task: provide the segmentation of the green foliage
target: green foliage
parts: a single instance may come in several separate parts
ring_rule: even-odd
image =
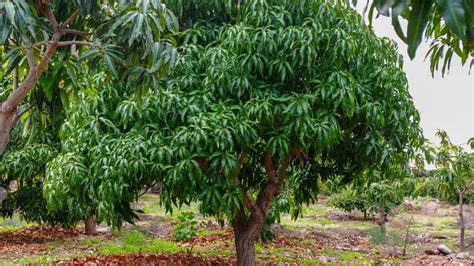
[[[415,194],[415,179],[408,177],[408,171],[403,171],[392,173],[393,177],[377,171],[371,171],[364,174],[364,176],[357,182],[349,185],[339,193],[332,196],[329,200],[329,204],[346,212],[350,212],[354,210],[358,210],[364,213],[364,216],[370,216],[378,212],[380,204],[383,203],[385,208],[385,212],[388,213],[402,203],[406,197],[413,197]]]
[[[422,142],[418,113],[409,94],[399,55],[393,42],[376,37],[356,13],[324,1],[303,1],[297,4],[286,0],[244,2],[226,24],[209,23],[209,18],[186,29],[177,43],[182,43],[174,71],[159,83],[159,90],[146,92],[139,100],[126,82],[97,75],[88,75],[85,80],[93,79],[88,87],[73,100],[61,133],[61,154],[47,165],[45,193],[49,205],[52,209],[68,207],[84,214],[95,210],[100,219],[118,227],[123,220],[131,221],[136,217],[130,203],[137,199],[142,190],[160,181],[160,201],[169,212],[173,207],[197,201],[203,214],[234,222],[237,214],[248,222],[257,211],[249,207],[249,201],[261,205],[258,210],[267,219],[266,199],[278,210],[279,194],[288,201],[283,209],[298,217],[301,204],[314,202],[319,191],[318,181],[339,176],[345,179],[358,178],[357,174],[375,166],[383,169],[395,162],[407,161]],[[203,34],[189,35],[198,29]]]
[[[169,240],[159,238],[151,239],[147,238],[143,233],[136,231],[130,231],[124,233],[122,241],[119,243],[110,243],[103,246],[98,249],[98,253],[106,255],[120,254],[131,253],[143,252],[156,253],[175,253],[181,251],[181,248],[175,243]]]
[[[427,54],[431,60],[431,69],[433,73],[439,69],[440,63],[442,67],[443,76],[449,69],[454,54],[460,58],[463,65],[471,59],[470,66],[474,66],[474,1],[470,0],[421,0],[417,1],[401,0],[397,1],[385,0],[377,0],[372,2],[368,18],[372,19],[375,8],[380,15],[391,16],[393,26],[396,32],[408,45],[408,50],[409,56],[413,59],[424,35],[428,38],[432,40],[430,49]],[[407,31],[405,35],[400,23],[400,17],[407,20]]]
[[[438,131],[436,135],[440,138],[440,145],[434,149],[436,150],[435,164],[437,168],[432,179],[426,181],[425,190],[428,194],[431,190],[430,187],[435,186],[438,192],[437,195],[441,199],[453,202],[458,202],[461,191],[465,196],[467,201],[469,202],[473,187],[474,181],[474,153],[466,151],[460,146],[453,144],[445,131]]]
[[[11,149],[6,152],[0,162],[0,186],[10,189],[10,182],[15,182],[15,190],[9,192],[8,198],[1,203],[0,210],[0,214],[4,217],[11,217],[16,213],[20,214],[22,218],[29,222],[56,224],[60,224],[69,226],[74,224],[77,219],[66,208],[58,209],[49,213],[46,207],[46,202],[42,194],[42,189],[45,167],[48,161],[55,157],[57,153],[55,148],[45,144],[32,144],[23,148]]]
[[[182,212],[177,218],[179,222],[174,226],[172,231],[174,239],[177,241],[183,242],[191,239],[197,236],[197,222],[194,218],[194,214],[191,212]]]

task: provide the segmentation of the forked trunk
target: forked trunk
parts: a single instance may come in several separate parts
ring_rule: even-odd
[[[460,231],[460,250],[463,251],[464,251],[464,245],[465,231],[464,212],[463,208],[464,200],[464,192],[463,192],[459,194],[459,213]]]
[[[4,153],[6,149],[10,139],[10,133],[17,119],[17,115],[15,110],[13,110],[9,112],[0,112],[0,157]]]
[[[234,219],[233,224],[234,231],[235,237],[235,242],[237,257],[237,266],[256,266],[255,242],[258,237],[262,231],[264,224],[264,219],[259,218],[250,216],[249,218],[246,218],[244,213],[241,210]]]
[[[90,217],[85,220],[84,219],[85,225],[85,234],[88,235],[95,235],[97,234],[96,225],[96,219],[95,215],[91,215]]]
[[[386,220],[385,207],[383,202],[380,202],[379,209],[379,224],[381,232],[385,235],[386,233],[386,229],[385,222]]]

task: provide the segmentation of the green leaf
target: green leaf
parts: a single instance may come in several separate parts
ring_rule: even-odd
[[[465,21],[466,17],[465,16],[465,12],[463,4],[463,0],[435,0],[438,5],[442,11],[442,16],[444,20],[450,29],[463,40],[465,37],[465,32],[466,26]]]
[[[408,47],[408,53],[411,59],[415,58],[416,51],[422,40],[424,30],[425,30],[428,21],[429,15],[432,9],[433,0],[418,0],[414,1],[410,16],[408,23],[407,41]]]
[[[131,47],[134,41],[138,36],[141,32],[143,24],[144,16],[143,14],[138,14],[135,18],[133,22],[132,32],[128,43],[129,45],[129,47]]]

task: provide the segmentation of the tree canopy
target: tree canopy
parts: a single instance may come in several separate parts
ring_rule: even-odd
[[[61,205],[71,198],[85,208],[95,209],[100,218],[116,224],[132,214],[129,202],[139,193],[139,188],[159,180],[161,202],[170,211],[173,206],[199,201],[201,213],[230,220],[235,231],[239,262],[242,266],[255,264],[253,242],[262,230],[272,200],[283,192],[291,191],[291,201],[296,205],[315,201],[318,180],[339,176],[354,178],[357,173],[374,166],[385,168],[393,162],[405,162],[422,142],[418,113],[408,92],[407,80],[402,70],[401,59],[392,40],[377,37],[363,22],[360,15],[341,6],[324,1],[316,1],[260,0],[241,4],[233,16],[216,12],[216,18],[197,14],[182,25],[184,31],[181,37],[177,64],[169,76],[160,81],[159,90],[146,93],[141,101],[137,99],[123,81],[98,78],[94,89],[100,92],[84,96],[76,110],[71,112],[63,129],[62,152],[48,167],[46,195],[51,205]],[[187,5],[180,11],[171,3],[168,7],[184,18],[194,9]],[[85,200],[82,190],[90,192]]]
[[[177,53],[173,47],[175,41],[170,33],[176,33],[179,24],[172,12],[158,0],[114,1],[66,1],[62,0],[40,1],[27,1],[15,0],[0,2],[0,56],[3,61],[4,75],[12,75],[11,82],[2,92],[3,96],[0,111],[0,154],[3,154],[10,139],[10,133],[19,118],[36,110],[30,106],[40,106],[37,95],[44,95],[49,105],[55,105],[52,100],[60,98],[60,106],[68,104],[70,95],[77,86],[76,81],[78,74],[84,66],[105,67],[108,71],[110,78],[119,78],[127,81],[129,85],[133,83],[134,90],[140,95],[149,88],[157,87],[157,79],[166,72],[175,59]],[[38,90],[42,92],[31,93]]]

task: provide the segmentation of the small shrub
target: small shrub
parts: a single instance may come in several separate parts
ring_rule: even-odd
[[[197,234],[197,221],[196,221],[193,213],[191,212],[182,212],[177,218],[180,222],[174,227],[172,231],[174,239],[181,242],[186,241],[196,236]]]
[[[388,242],[388,238],[386,234],[378,227],[374,227],[369,230],[370,240],[373,244],[387,244]]]

